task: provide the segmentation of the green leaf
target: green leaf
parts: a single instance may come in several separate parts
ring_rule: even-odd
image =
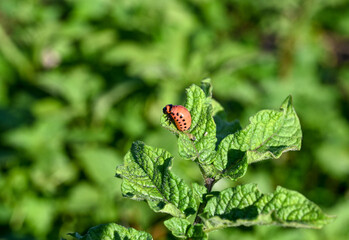
[[[234,181],[244,176],[247,171],[248,166],[246,154],[240,151],[231,149],[233,150],[228,150],[228,166],[222,173],[222,177],[227,177]]]
[[[242,129],[241,128],[239,121],[237,120],[230,122],[226,120],[226,115],[224,111],[224,108],[215,99],[211,99],[211,103],[213,108],[213,112],[212,114],[214,118],[214,121],[216,125],[216,136],[217,140],[216,145],[217,147],[219,144],[227,135],[232,134]],[[211,87],[209,92],[212,96],[212,89]]]
[[[207,188],[202,185],[196,184],[198,183],[193,183],[192,186],[193,191],[194,195],[194,196],[199,202],[203,202],[203,195],[207,193]]]
[[[211,80],[210,78],[206,78],[201,81],[201,88],[203,91],[206,97],[208,97],[212,98],[212,92],[213,88],[212,87]]]
[[[153,239],[150,234],[142,231],[138,231],[132,228],[126,228],[122,226],[118,225],[114,223],[107,223],[109,224],[104,224],[93,227],[89,229],[87,233],[83,236],[77,233],[69,234],[77,239],[86,240],[130,240],[128,239],[137,240],[151,240]]]
[[[197,224],[195,225],[190,225],[188,230],[187,233],[187,237],[191,239],[203,240],[207,240],[208,238],[207,233],[204,232],[204,225],[202,224]]]
[[[208,239],[206,234],[203,230],[204,226],[201,224],[192,225],[189,221],[185,219],[176,218],[172,218],[170,219],[165,221],[164,223],[167,228],[171,231],[173,235],[179,238],[189,239],[187,238],[194,239],[203,240]]]
[[[186,91],[187,95],[187,101],[185,106],[191,114],[192,122],[190,129],[185,133],[178,131],[175,126],[169,126],[169,124],[166,120],[166,114],[163,115],[161,121],[161,125],[174,133],[179,137],[178,141],[179,153],[182,158],[189,160],[196,160],[200,163],[204,164],[208,164],[212,162],[215,155],[216,133],[216,126],[212,116],[213,109],[211,105],[211,95],[209,81],[208,79],[203,82],[205,93],[202,89],[195,85],[190,86]]]
[[[167,228],[171,231],[174,236],[181,238],[186,238],[186,233],[188,228],[191,224],[188,220],[180,218],[176,218],[174,217],[170,219],[165,221],[164,223]]]
[[[222,119],[223,115],[225,118],[225,114],[224,109],[219,102],[214,99],[213,100],[212,98],[211,103],[213,109],[212,113],[213,117],[220,116]],[[215,120],[216,124],[218,123]]]
[[[204,222],[205,227],[205,231],[211,231],[219,228],[240,226],[263,225],[267,224],[272,225],[279,225],[287,227],[320,228],[324,225],[332,221],[333,217],[325,215],[319,207],[307,199],[301,194],[295,191],[288,190],[279,186],[274,193],[266,194],[262,194],[257,188],[256,184],[248,184],[227,189],[210,198],[201,216]]]
[[[231,122],[225,120],[219,116],[215,116],[214,119],[215,122],[217,127],[216,126],[217,138],[217,145],[219,145],[222,140],[227,136],[241,130],[240,122],[237,120],[235,120]]]
[[[126,155],[122,166],[117,167],[116,176],[123,179],[122,186],[122,192],[124,196],[137,200],[147,200],[149,205],[154,211],[158,211],[168,213],[174,216],[183,218],[191,214],[195,213],[197,206],[196,202],[193,196],[192,190],[185,184],[183,180],[173,174],[169,169],[171,165],[173,157],[165,150],[148,146],[141,141],[137,141],[132,144],[131,150]]]
[[[291,96],[290,96],[282,103],[280,111],[272,110],[263,110],[259,112],[254,116],[250,118],[250,124],[242,130],[229,135],[222,140],[218,147],[216,159],[213,164],[220,171],[229,176],[229,171],[231,170],[235,171],[234,164],[243,167],[240,165],[235,162],[240,161],[242,157],[245,157],[248,164],[258,161],[271,158],[279,158],[284,152],[298,150],[300,149],[301,145],[302,134],[299,120],[292,105]]]

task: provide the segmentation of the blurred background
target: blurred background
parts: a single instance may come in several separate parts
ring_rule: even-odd
[[[175,136],[159,126],[162,109],[166,104],[184,104],[186,87],[207,77],[212,79],[214,96],[225,108],[229,120],[240,119],[242,127],[247,126],[249,117],[262,109],[278,109],[283,100],[291,93],[302,126],[304,137],[301,151],[284,154],[281,159],[266,161],[251,165],[247,174],[239,183],[256,182],[262,191],[270,192],[280,185],[300,192],[323,208],[327,213],[337,215],[337,220],[320,230],[293,229],[263,226],[228,229],[212,233],[209,239],[268,239],[289,240],[294,239],[349,240],[349,234],[349,52],[349,2],[345,0],[273,0],[265,1],[243,0],[170,0],[164,1],[142,0],[100,0],[96,1],[76,0],[0,0],[0,239],[22,240],[71,238],[66,233],[73,232],[85,233],[87,229],[98,224],[112,222],[150,232],[154,239],[173,239],[164,226],[167,215],[153,213],[145,203],[122,198],[120,190],[121,180],[114,177],[116,166],[122,164],[123,157],[135,140],[142,140],[152,146],[165,148],[175,156],[173,171],[188,182],[195,181],[201,183],[201,176],[195,164],[179,159]],[[236,185],[230,181],[221,181],[216,185],[217,190]]]

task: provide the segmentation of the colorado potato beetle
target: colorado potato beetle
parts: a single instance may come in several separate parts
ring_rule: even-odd
[[[166,105],[163,109],[163,113],[167,115],[168,119],[169,120],[174,122],[178,130],[183,132],[189,129],[191,125],[191,121],[192,121],[190,112],[183,106],[179,105],[175,105],[169,104],[170,105]]]

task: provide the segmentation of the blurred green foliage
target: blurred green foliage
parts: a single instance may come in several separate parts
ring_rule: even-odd
[[[184,88],[206,77],[212,77],[215,97],[223,104],[230,120],[240,119],[243,127],[247,124],[249,116],[264,108],[276,108],[284,97],[291,94],[302,125],[304,137],[301,151],[287,154],[281,159],[253,164],[241,182],[257,182],[263,192],[272,191],[277,184],[298,191],[317,203],[327,212],[338,216],[337,220],[322,230],[288,229],[273,227],[236,228],[213,233],[210,239],[349,239],[349,197],[349,3],[345,0],[286,0],[282,1],[224,0],[157,1],[149,0],[102,0],[96,1],[74,0],[1,0],[0,6],[0,239],[50,239],[67,238],[67,232],[85,232],[88,228],[101,223],[114,222],[150,232],[155,239],[171,239],[162,223],[166,215],[154,215],[144,203],[123,199],[120,192],[120,181],[114,178],[115,166],[122,164],[122,158],[134,140],[138,139],[157,147],[163,147],[172,153],[177,151],[175,137],[159,127],[163,105],[184,103]],[[174,163],[174,171],[187,180],[201,181],[201,176],[193,163],[181,161],[177,153]],[[234,183],[221,181],[217,186],[223,188]]]

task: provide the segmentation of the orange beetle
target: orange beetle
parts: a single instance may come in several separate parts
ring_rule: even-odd
[[[168,104],[170,105],[166,105],[163,109],[163,113],[167,115],[168,119],[169,120],[173,120],[178,130],[182,131],[182,132],[187,130],[190,128],[191,124],[191,115],[189,111],[184,107],[180,105],[176,105]]]

